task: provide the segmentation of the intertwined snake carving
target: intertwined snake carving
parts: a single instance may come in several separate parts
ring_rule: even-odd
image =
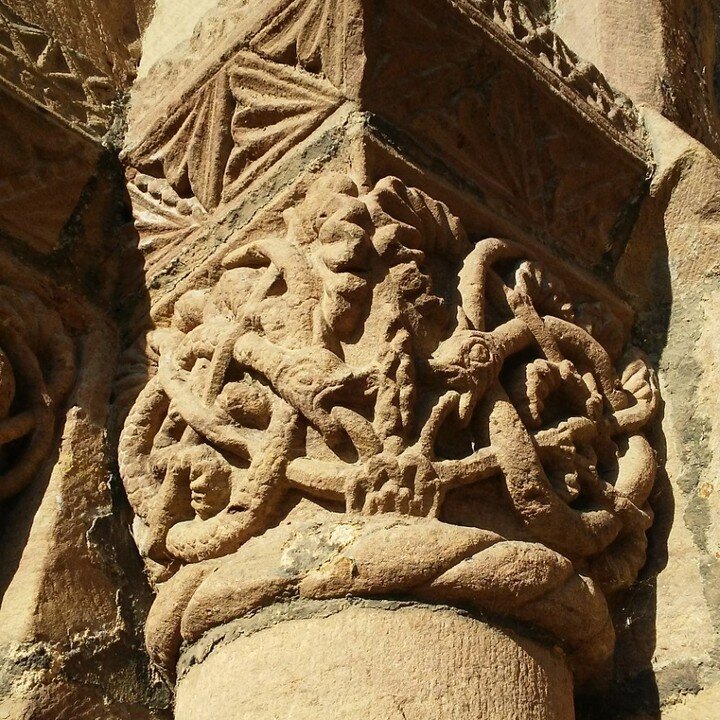
[[[418,561],[399,588],[351,580],[316,583],[294,578],[318,596],[409,591],[420,597],[463,603],[540,622],[537,598],[569,588],[588,605],[596,604],[597,586],[610,593],[633,582],[645,558],[645,533],[653,518],[647,503],[656,472],[655,455],[643,432],[659,404],[654,375],[639,352],[626,346],[627,323],[580,283],[571,294],[556,265],[551,270],[522,245],[493,237],[472,241],[445,205],[389,176],[363,194],[349,177],[332,173],[316,182],[299,205],[285,212],[286,235],[257,238],[225,256],[223,274],[213,288],[190,290],[176,304],[172,323],[152,336],[159,355],[157,373],[139,397],[125,425],[120,451],[122,476],[136,515],[138,541],[162,582],[181,566],[212,568],[276,524],[289,494],[300,495],[363,527],[399,528],[417,534],[483,532],[444,563]],[[447,494],[499,478],[504,482],[503,509],[518,521],[522,536],[506,538],[493,527],[457,528],[444,513]],[[554,567],[533,583],[543,586],[496,607],[483,595],[481,578],[493,567],[520,556],[529,568]],[[196,569],[178,573],[198,588],[206,573]],[[592,632],[610,632],[606,609]],[[574,645],[590,647],[580,627]],[[183,583],[174,577],[165,595]]]

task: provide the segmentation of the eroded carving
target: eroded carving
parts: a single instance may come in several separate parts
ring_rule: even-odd
[[[85,56],[61,44],[42,29],[25,21],[4,4],[0,2],[0,80],[11,84],[19,91],[72,124],[95,136],[103,136],[107,131],[112,118],[111,104],[118,92],[109,78]]]
[[[78,205],[83,189],[95,171],[99,150],[88,138],[58,123],[50,116],[32,109],[17,95],[5,94],[0,87],[0,229],[6,234],[27,244],[35,251],[46,254],[58,248],[64,228]]]
[[[628,98],[612,88],[597,67],[578,57],[552,29],[536,18],[524,4],[515,0],[466,0],[465,4],[481,11],[543,65],[559,77],[595,110],[608,119],[619,132],[630,135],[637,131],[639,124],[638,113]]]
[[[447,8],[447,22],[436,23],[434,3],[374,5],[348,0],[336,5],[319,0],[280,1],[273,10],[257,7],[258,17],[232,38],[233,46],[195,78],[176,73],[183,82],[159,120],[156,107],[132,121],[124,158],[128,168],[128,187],[148,276],[155,278],[196,245],[215,220],[241,204],[254,184],[301,165],[287,159],[292,147],[298,153],[302,144],[328,148],[324,133],[333,122],[345,136],[343,112],[362,111],[351,122],[365,125],[368,136],[384,141],[385,122],[402,133],[389,143],[399,142],[422,164],[439,161],[476,186],[494,217],[502,217],[558,249],[569,248],[577,264],[593,270],[613,264],[624,241],[625,203],[643,191],[647,170],[637,113],[627,99],[612,90],[595,67],[578,59],[551,30],[515,2],[462,2]],[[599,134],[585,132],[589,117]]]
[[[251,40],[250,46],[262,54],[289,65],[295,65],[328,78],[335,86],[353,95],[362,80],[365,53],[363,32],[365,8],[362,3],[355,0],[342,0],[338,3],[327,0],[301,0],[297,2],[286,3],[274,16]],[[346,58],[354,58],[351,63]]]
[[[134,168],[129,173],[129,191],[136,219],[136,227],[142,238],[141,248],[151,264],[160,262],[165,253],[195,230],[208,215],[240,194],[248,184],[317,128],[342,102],[341,95],[327,82],[308,75],[296,75],[280,64],[270,62],[250,52],[241,52],[207,83],[197,90],[189,102],[183,104],[159,132],[153,133],[126,153]]]
[[[43,461],[47,460],[55,433],[57,408],[69,394],[75,376],[74,345],[64,328],[59,315],[47,306],[33,292],[0,285],[0,501],[14,496],[29,484]]]
[[[604,596],[632,583],[644,561],[645,532],[652,522],[647,501],[656,472],[655,455],[643,433],[659,401],[654,375],[638,351],[627,346],[628,323],[579,282],[568,287],[557,268],[550,268],[521,245],[496,238],[471,239],[445,205],[390,176],[364,192],[348,177],[331,173],[315,182],[302,202],[285,212],[287,235],[256,238],[225,257],[223,274],[215,286],[187,291],[176,303],[171,324],[154,332],[150,340],[159,356],[158,372],[142,392],[126,422],[120,448],[121,473],[137,519],[134,533],[161,589],[148,625],[148,642],[155,660],[172,669],[181,639],[192,641],[211,628],[279,598],[404,595],[456,604],[533,623],[567,643],[582,680],[612,653],[613,633]],[[468,490],[491,485],[500,488],[489,507],[478,505]]]

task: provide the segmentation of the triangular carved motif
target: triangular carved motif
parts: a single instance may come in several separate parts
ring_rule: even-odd
[[[629,99],[614,90],[596,67],[578,57],[552,29],[534,17],[524,4],[515,0],[460,0],[460,6],[471,15],[476,11],[480,11],[513,39],[528,53],[554,74],[560,78],[592,108],[609,121],[616,129],[632,138],[638,127],[638,116]],[[636,151],[642,152],[642,148],[636,147]]]
[[[0,1],[0,77],[8,84],[15,86],[39,104],[70,124],[96,136],[102,135],[107,131],[110,119],[109,104],[117,94],[117,88],[88,58],[56,41],[42,29],[26,22]]]
[[[209,83],[201,89],[189,114],[176,116],[167,128],[169,136],[168,140],[157,154],[152,157],[151,161],[161,161],[166,179],[184,196],[194,195],[206,210],[214,209],[220,201],[224,171],[231,149],[230,129],[227,120],[231,101],[226,74],[223,70]]]
[[[14,24],[15,36],[17,40],[16,49],[23,53],[33,64],[38,64],[48,47],[50,43],[48,36],[44,33],[33,28],[21,26]]]
[[[502,65],[486,43],[480,43],[467,26],[451,19],[441,26],[417,7],[399,7],[385,19],[382,38],[394,38],[393,48],[378,59],[371,69],[367,97],[370,107],[386,118],[407,130],[428,149],[433,150],[460,168],[466,178],[475,182],[508,216],[533,217],[540,228],[547,224],[547,215],[552,199],[552,188],[543,186],[549,175],[542,172],[542,166],[550,167],[545,145],[534,140],[542,134],[541,123],[534,122],[532,102],[514,76],[505,77]],[[427,47],[448,48],[445,53],[428,63]],[[411,23],[413,35],[403,35],[398,29]],[[423,77],[423,83],[416,82],[418,75]]]
[[[51,74],[55,74],[72,76],[72,72],[67,59],[64,54],[61,47],[58,43],[51,41],[37,61],[37,66],[41,69]]]
[[[328,83],[308,75],[299,75],[278,64],[269,62],[252,53],[240,52],[231,65],[224,67],[198,91],[189,103],[180,107],[165,126],[128,154],[132,165],[142,172],[155,177],[164,176],[180,198],[196,197],[205,212],[211,212],[222,203],[228,201],[254,178],[320,125],[343,102],[339,93]]]
[[[364,15],[363,2],[359,0],[295,0],[288,5],[263,29],[251,40],[251,48],[283,64],[299,66],[311,72],[324,76],[334,85],[352,96],[357,94],[364,68]]]

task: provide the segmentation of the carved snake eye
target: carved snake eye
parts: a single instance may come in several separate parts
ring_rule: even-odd
[[[491,358],[490,350],[482,343],[476,343],[471,348],[469,352],[469,359],[474,363],[481,364],[485,364],[489,362]]]
[[[327,209],[324,209],[319,212],[315,218],[314,223],[314,227],[317,232],[319,232],[329,217],[329,213]]]

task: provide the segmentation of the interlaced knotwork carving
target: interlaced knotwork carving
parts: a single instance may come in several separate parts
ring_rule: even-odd
[[[11,497],[25,488],[48,455],[54,437],[57,406],[67,397],[75,376],[74,346],[66,332],[58,314],[44,305],[38,297],[31,292],[0,285],[0,501]]]
[[[364,195],[347,176],[328,175],[317,182],[298,206],[285,212],[286,237],[259,237],[226,256],[223,275],[213,288],[190,290],[176,303],[172,323],[152,337],[160,358],[157,374],[142,393],[126,423],[120,450],[122,477],[139,520],[136,529],[141,548],[166,580],[181,564],[216,569],[217,559],[237,552],[236,572],[248,540],[275,525],[285,497],[292,491],[334,509],[336,521],[355,528],[316,568],[283,576],[282,594],[290,587],[312,598],[405,592],[527,619],[562,636],[577,651],[594,634],[593,653],[607,653],[608,615],[594,587],[612,591],[631,583],[644,560],[645,531],[652,521],[647,501],[655,473],[655,455],[642,433],[658,402],[654,375],[638,352],[627,348],[624,322],[584,289],[571,292],[560,276],[515,242],[491,238],[472,243],[448,207],[394,178],[384,178]],[[503,537],[494,526],[456,527],[444,514],[448,492],[501,479],[505,490],[496,512],[512,514],[522,529],[517,537]],[[583,608],[584,624],[553,623],[541,605],[551,596]],[[165,596],[187,604],[187,582],[195,589],[207,570],[182,570],[166,587]],[[523,591],[501,571],[504,563],[520,563],[533,579]],[[407,548],[426,545],[426,554],[407,559]],[[348,574],[338,557],[352,560],[357,572]],[[156,656],[173,655],[158,639]],[[375,542],[385,548],[383,556],[369,550]],[[453,548],[443,555],[437,543]]]

